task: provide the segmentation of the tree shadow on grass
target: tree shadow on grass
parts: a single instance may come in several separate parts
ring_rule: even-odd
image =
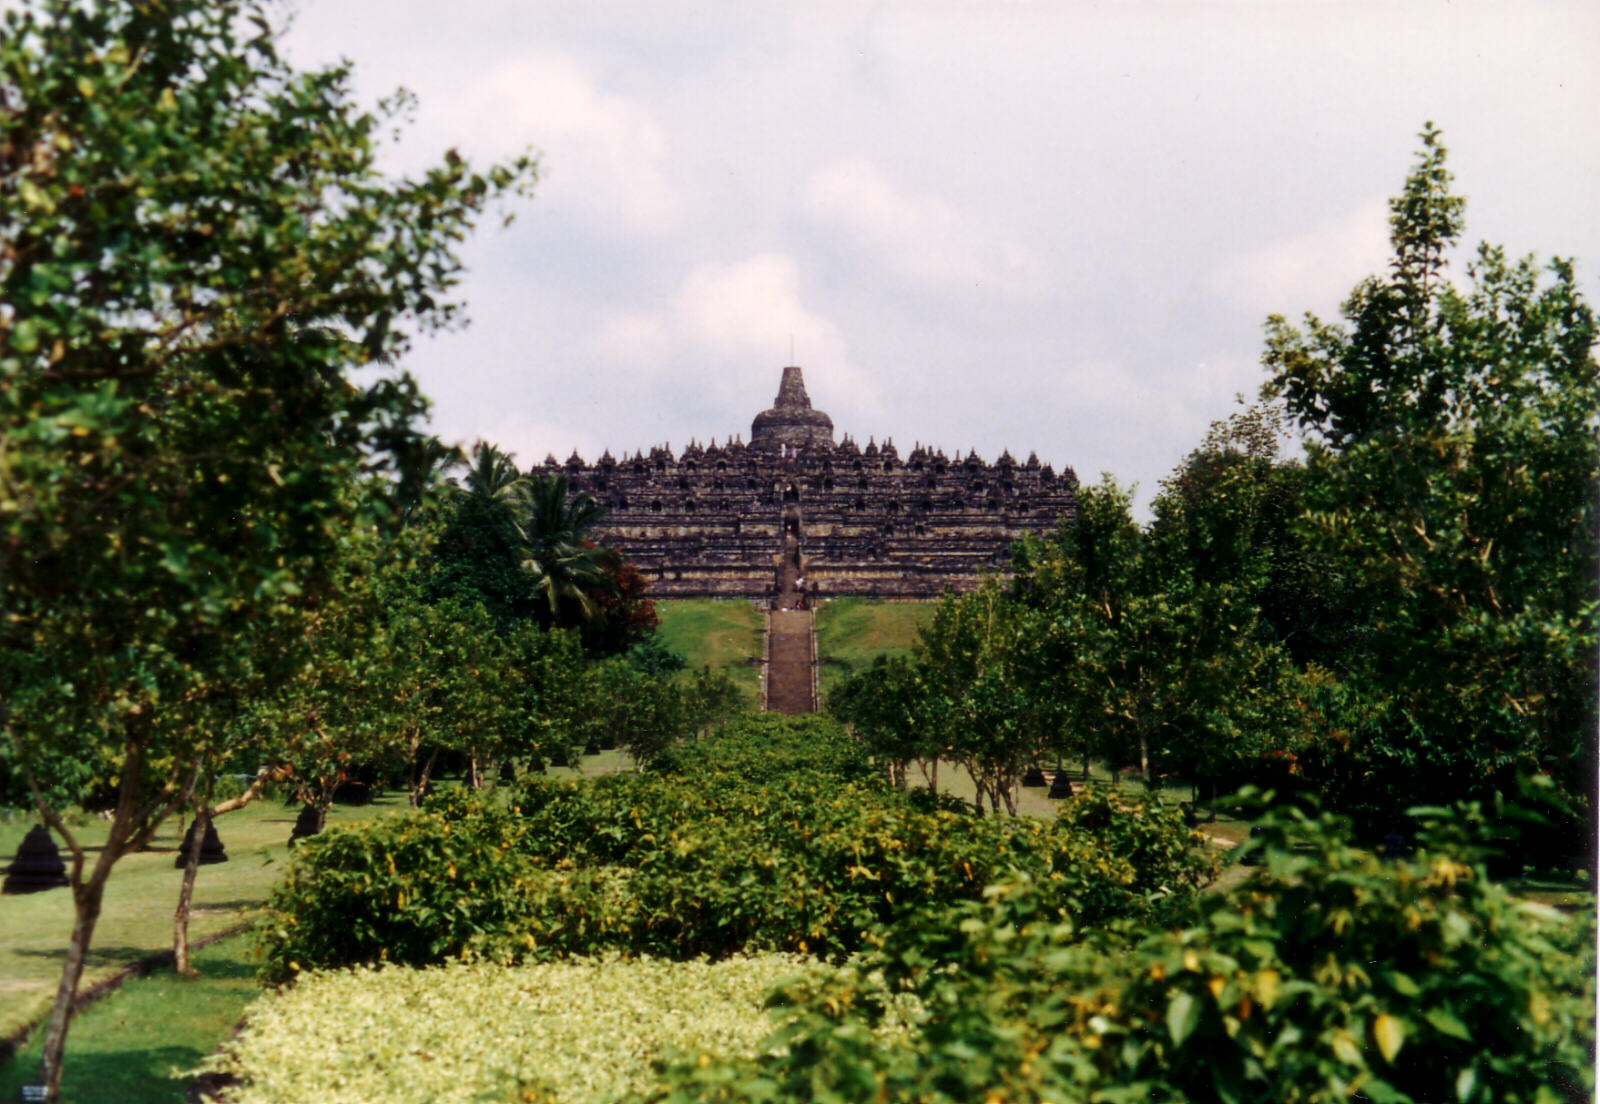
[[[90,969],[105,966],[128,965],[160,950],[128,945],[110,945],[96,946],[92,945],[85,958],[86,967]],[[64,960],[68,948],[64,944],[53,949],[19,948],[11,952],[19,957]]]
[[[171,1077],[172,1071],[194,1069],[206,1055],[195,1047],[177,1045],[135,1049],[75,1051],[69,1034],[67,1055],[64,1065],[61,1099],[76,1104],[179,1104],[184,1101],[189,1079]],[[0,1100],[18,1100],[21,1085],[37,1083],[41,1032],[35,1032],[34,1044],[0,1068]]]
[[[264,895],[259,897],[230,899],[221,901],[203,900],[196,902],[193,908],[197,911],[203,911],[208,914],[226,911],[239,911],[255,909],[263,907],[267,901]]]

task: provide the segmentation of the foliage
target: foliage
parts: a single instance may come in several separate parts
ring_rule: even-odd
[[[176,803],[216,729],[203,719],[210,701],[294,658],[274,623],[320,586],[344,487],[361,471],[388,468],[409,479],[426,450],[411,425],[424,407],[410,379],[388,372],[358,387],[347,373],[402,350],[408,329],[433,329],[455,321],[456,248],[490,201],[529,189],[537,168],[527,156],[477,175],[455,154],[418,178],[388,180],[377,171],[377,143],[405,104],[396,99],[374,116],[351,103],[347,67],[297,73],[279,54],[262,3],[174,0],[160,5],[41,0],[7,9],[0,41],[0,612],[0,722],[24,771],[59,760],[117,769],[114,830],[91,868],[52,808],[40,810],[69,844],[79,914],[43,1066],[53,1096],[69,1007],[112,864],[145,841]]]
[[[1258,614],[1248,590],[1237,583],[1198,575],[1183,556],[1164,556],[1161,531],[1141,531],[1131,517],[1131,495],[1108,476],[1098,485],[1080,489],[1077,517],[1050,541],[1029,541],[1016,548],[1013,587],[1019,604],[1031,612],[1035,693],[1056,703],[1072,735],[1062,750],[1103,756],[1115,765],[1136,764],[1147,781],[1164,770],[1206,774],[1257,749],[1262,733],[1263,688],[1270,688],[1283,659],[1275,646],[1256,632]],[[1238,517],[1217,525],[1223,532],[1237,524]]]
[[[881,948],[830,978],[795,984],[774,1001],[789,1023],[772,1038],[785,1049],[762,1056],[676,1065],[659,1100],[805,1099],[1271,1102],[1361,1097],[1387,1101],[1579,1101],[1592,1092],[1593,917],[1570,917],[1512,899],[1487,879],[1462,838],[1480,817],[1433,814],[1434,832],[1414,862],[1392,866],[1350,847],[1337,820],[1283,810],[1264,819],[1263,868],[1229,895],[1204,898],[1199,924],[1178,931],[1130,925],[1088,934],[1050,904],[1035,879],[1012,878],[921,923],[897,925]],[[888,1039],[873,1035],[875,1025],[899,1018],[907,1029]]]
[[[920,686],[884,686],[882,694],[911,689],[921,698],[917,714],[943,755],[961,764],[975,782],[975,804],[981,809],[986,795],[992,812],[1016,814],[1015,795],[1023,767],[1042,758],[1062,724],[1055,698],[1039,692],[1037,635],[1024,610],[992,579],[974,593],[957,597],[947,595],[920,636],[917,650]]]
[[[530,618],[544,626],[581,629],[587,650],[593,655],[615,655],[650,637],[657,625],[653,603],[645,597],[647,582],[634,566],[591,538],[605,511],[585,492],[570,492],[565,474],[519,474],[511,458],[493,445],[481,441],[474,445],[465,477],[450,482],[455,491],[447,503],[429,591],[436,598],[456,597],[468,603],[482,602],[502,628]]]
[[[589,535],[604,517],[604,510],[584,492],[570,494],[565,474],[534,474],[525,481],[519,519],[523,545],[523,566],[530,578],[538,616],[547,624],[578,625],[597,621],[603,614],[596,595],[615,591],[621,560],[615,552],[596,544]]]
[[[251,1005],[245,1026],[205,1068],[239,1077],[228,1099],[244,1104],[322,1100],[358,1104],[526,1099],[557,1102],[612,1102],[648,1092],[657,1084],[653,1064],[667,1054],[756,1054],[773,1026],[761,1006],[768,990],[782,981],[817,972],[816,964],[797,955],[734,956],[716,963],[607,957],[511,967],[459,962],[428,970],[390,968],[306,974],[295,986],[270,993]]]
[[[1057,820],[1065,826],[1087,832],[1112,855],[1128,860],[1136,874],[1133,890],[1150,894],[1200,887],[1216,875],[1216,859],[1209,851],[1195,846],[1194,834],[1186,829],[1179,810],[1154,795],[1133,793],[1105,787],[1090,787],[1061,803]]]
[[[384,817],[358,828],[334,827],[302,841],[285,877],[271,897],[276,919],[259,930],[258,937],[266,956],[268,980],[288,980],[303,970],[330,963],[389,962],[406,965],[427,965],[503,939],[519,920],[520,891],[528,864],[504,846],[513,834],[508,817],[478,802],[469,815],[453,820],[422,814]]]
[[[564,782],[532,776],[518,785],[509,810],[455,799],[351,839],[304,850],[274,906],[276,916],[266,947],[270,974],[378,960],[432,961],[470,949],[510,958],[621,950],[672,957],[782,949],[838,957],[866,948],[923,907],[978,897],[984,885],[1013,871],[1029,872],[1047,886],[1052,905],[1090,922],[1146,911],[1146,887],[1187,896],[1203,877],[1203,863],[1181,872],[1171,854],[1195,839],[1172,819],[1152,816],[1138,829],[1117,826],[1121,817],[1146,815],[1139,809],[1108,809],[1093,827],[923,807],[865,772],[860,749],[835,727],[814,721],[735,725],[715,737],[676,746],[659,757],[656,772]],[[432,873],[447,868],[495,898],[478,905]],[[1125,837],[1149,843],[1126,856],[1114,853]],[[490,868],[480,878],[471,864],[481,846]],[[764,756],[762,732],[778,735],[773,753]],[[357,899],[372,902],[372,912],[352,913]],[[418,842],[402,856],[395,839]],[[433,877],[433,889],[411,888]]]
[[[1461,288],[1451,281],[1446,258],[1462,232],[1463,200],[1450,194],[1445,150],[1430,124],[1402,194],[1391,202],[1392,266],[1353,290],[1339,323],[1269,321],[1265,361],[1289,415],[1309,433],[1305,534],[1336,575],[1356,629],[1343,664],[1361,694],[1390,704],[1394,726],[1355,750],[1369,787],[1383,790],[1394,814],[1423,777],[1432,793],[1485,796],[1520,772],[1550,771],[1575,798],[1586,800],[1594,781],[1597,490],[1600,486],[1600,371],[1594,356],[1595,320],[1568,261],[1509,260],[1500,248],[1480,245]]]
[[[903,789],[908,785],[908,766],[914,762],[923,763],[937,759],[943,749],[929,722],[922,667],[907,656],[879,655],[868,668],[840,680],[826,693],[826,712],[849,726],[868,753],[887,765],[892,781]]]

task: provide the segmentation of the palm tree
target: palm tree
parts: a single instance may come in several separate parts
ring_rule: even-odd
[[[517,471],[512,458],[491,444],[480,440],[473,445],[469,468],[463,480],[467,494],[483,500],[511,504],[518,503],[526,480]],[[453,477],[450,481],[453,486],[460,486]]]
[[[575,612],[580,623],[591,623],[603,615],[592,594],[615,589],[614,575],[622,560],[617,553],[596,543],[588,536],[604,517],[604,510],[584,491],[571,496],[565,474],[526,476],[519,488],[518,524],[524,552],[523,566],[531,578],[544,616],[552,622],[561,623],[564,612]]]

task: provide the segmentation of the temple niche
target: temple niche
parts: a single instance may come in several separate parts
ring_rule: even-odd
[[[703,446],[692,441],[678,456],[666,445],[615,458],[608,451],[591,466],[575,453],[563,465],[548,457],[542,470],[565,472],[573,489],[586,491],[607,510],[600,537],[629,557],[649,580],[651,597],[767,597],[800,578],[810,597],[857,596],[922,599],[975,587],[983,572],[1005,569],[1010,544],[1026,534],[1044,534],[1074,513],[1077,478],[1069,467],[1058,474],[1032,454],[1020,464],[1007,451],[991,464],[972,453],[952,457],[919,445],[902,458],[891,439],[861,447],[848,435],[835,444],[832,418],[811,406],[800,367],[784,367],[775,405],[755,416],[748,445],[739,439]]]

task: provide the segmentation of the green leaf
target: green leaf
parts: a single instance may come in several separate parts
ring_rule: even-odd
[[[1424,1014],[1425,1019],[1440,1033],[1468,1042],[1473,1042],[1470,1031],[1461,1020],[1451,1013],[1441,1009],[1429,1009]]]
[[[1186,991],[1180,990],[1173,995],[1168,1007],[1166,1020],[1168,1029],[1174,1044],[1180,1046],[1193,1032],[1198,1025],[1201,1012],[1201,1004]]]
[[[1384,971],[1382,975],[1392,989],[1399,994],[1410,997],[1415,997],[1421,994],[1420,988],[1410,976],[1398,971],[1390,970]]]

